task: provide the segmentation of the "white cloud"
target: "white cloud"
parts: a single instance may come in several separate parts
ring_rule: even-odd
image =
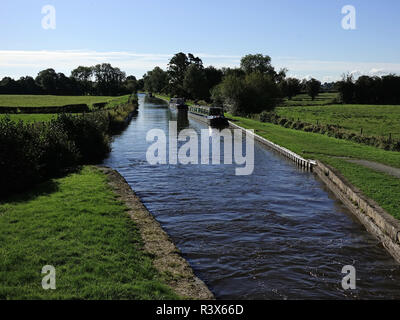
[[[38,51],[6,50],[0,50],[0,77],[9,76],[16,78],[27,75],[35,76],[41,70],[48,68],[53,68],[58,72],[62,72],[68,75],[75,68],[80,65],[89,66],[104,62],[108,62],[130,74],[140,77],[147,71],[152,69],[156,66],[166,69],[169,60],[175,53],[163,54],[140,53],[121,51],[102,52],[89,50],[64,50],[52,51],[48,50]],[[278,69],[285,67],[289,70],[289,74],[300,79],[313,77],[325,81],[339,80],[342,74],[352,72],[358,76],[362,74],[379,75],[390,73],[400,73],[400,63],[370,62],[330,61],[301,59],[294,57],[277,57],[272,59],[272,63]],[[202,53],[193,53],[201,58],[206,66],[211,65],[218,67],[236,67],[240,65],[240,55],[222,55]]]
[[[38,51],[30,51],[0,50],[0,77],[9,76],[16,78],[27,75],[35,76],[41,70],[48,68],[53,68],[58,72],[62,72],[68,74],[75,68],[80,65],[90,66],[100,63],[110,63],[114,66],[118,67],[130,74],[140,77],[147,71],[153,69],[156,65],[166,70],[169,60],[174,54],[156,54],[125,52],[104,52],[80,50]],[[201,57],[206,65],[213,65],[216,67],[238,65],[240,61],[240,57],[231,55],[218,55],[201,53],[195,55]]]

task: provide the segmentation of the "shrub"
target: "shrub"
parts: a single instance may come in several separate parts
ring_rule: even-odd
[[[38,160],[40,157],[40,149],[36,147],[40,144],[39,135],[36,126],[24,124],[22,121],[15,123],[7,117],[0,119],[0,174],[1,172],[0,189],[1,195],[5,195],[12,191],[21,191],[26,187],[34,184],[40,181],[40,167]]]

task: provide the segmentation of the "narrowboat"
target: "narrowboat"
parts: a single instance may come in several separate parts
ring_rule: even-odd
[[[188,112],[189,116],[197,120],[207,124],[212,127],[224,127],[229,125],[228,121],[225,117],[223,112],[223,108],[219,107],[209,106],[204,106],[194,105],[188,107]]]

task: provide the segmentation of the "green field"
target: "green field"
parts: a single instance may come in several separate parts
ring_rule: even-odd
[[[9,114],[11,115],[0,114],[0,118],[5,118],[3,117],[9,116],[11,120],[15,121],[19,121],[22,120],[22,121],[31,123],[36,122],[40,122],[49,121],[54,118],[57,117],[57,114]]]
[[[152,266],[152,257],[144,251],[141,236],[135,225],[127,213],[125,205],[120,202],[107,184],[105,175],[93,167],[84,167],[81,172],[44,183],[29,193],[15,197],[0,205],[0,299],[175,299],[179,297],[166,285],[163,276]],[[56,269],[56,290],[43,290],[41,285],[42,277],[41,270],[44,265],[53,265]]]
[[[373,199],[395,217],[400,219],[400,179],[364,167],[360,165],[347,162],[345,158],[362,159],[382,163],[393,167],[400,168],[400,152],[389,151],[344,140],[337,139],[316,133],[311,133],[285,128],[281,126],[269,123],[265,123],[255,120],[241,117],[237,117],[227,114],[226,116],[235,120],[238,125],[250,129],[254,129],[256,133],[280,145],[285,147],[306,158],[311,159],[317,159],[329,164],[338,169],[348,180],[362,191],[366,195]]]
[[[0,95],[0,106],[17,107],[37,107],[60,106],[76,104],[84,104],[91,105],[95,103],[107,102],[116,98],[117,97],[103,96],[65,96],[43,95]]]
[[[327,106],[284,107],[276,108],[276,113],[280,116],[288,119],[292,119],[313,124],[332,124],[341,126],[346,131],[360,134],[362,129],[365,136],[383,136],[388,137],[391,133],[393,138],[400,138],[400,106],[392,106],[386,105],[382,106],[372,105],[330,105]]]
[[[308,94],[301,94],[294,96],[291,100],[287,99],[284,100],[283,106],[303,106],[320,105],[324,105],[331,104],[337,102],[338,97],[339,97],[338,93],[324,92],[325,93],[320,93],[313,101],[311,98]]]
[[[122,104],[125,104],[129,101],[130,95],[126,95],[118,97],[91,97],[87,96],[83,97],[67,96],[29,96],[19,95],[10,96],[0,95],[0,106],[2,101],[8,101],[5,97],[11,97],[14,104],[8,106],[14,106],[20,101],[25,101],[25,106],[29,106],[34,107],[39,106],[62,106],[70,104],[77,104],[84,103],[89,104],[101,102],[108,102],[104,109],[112,109]],[[14,121],[22,121],[31,123],[35,122],[39,122],[48,121],[55,118],[58,115],[55,113],[53,114],[9,114],[10,119]],[[34,97],[35,101],[31,102],[28,97]],[[0,114],[0,118],[8,116],[5,114]],[[6,102],[2,103],[6,106]],[[30,106],[26,104],[31,103]]]

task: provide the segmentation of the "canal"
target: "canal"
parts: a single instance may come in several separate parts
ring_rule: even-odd
[[[146,160],[146,152],[151,143],[146,142],[147,132],[152,129],[162,129],[168,134],[169,121],[177,121],[177,114],[161,103],[147,101],[143,95],[139,95],[140,111],[123,133],[114,140],[111,154],[104,164],[116,169],[121,173],[169,235],[193,268],[197,276],[203,280],[218,299],[400,299],[400,267],[375,239],[362,226],[342,204],[324,186],[312,173],[303,171],[285,158],[256,143],[255,148],[254,173],[249,176],[235,176],[235,165],[150,165]],[[342,268],[347,265],[354,265],[357,271],[357,289],[348,291],[342,290]],[[178,126],[191,128],[199,132],[207,126],[201,123],[179,118]]]

